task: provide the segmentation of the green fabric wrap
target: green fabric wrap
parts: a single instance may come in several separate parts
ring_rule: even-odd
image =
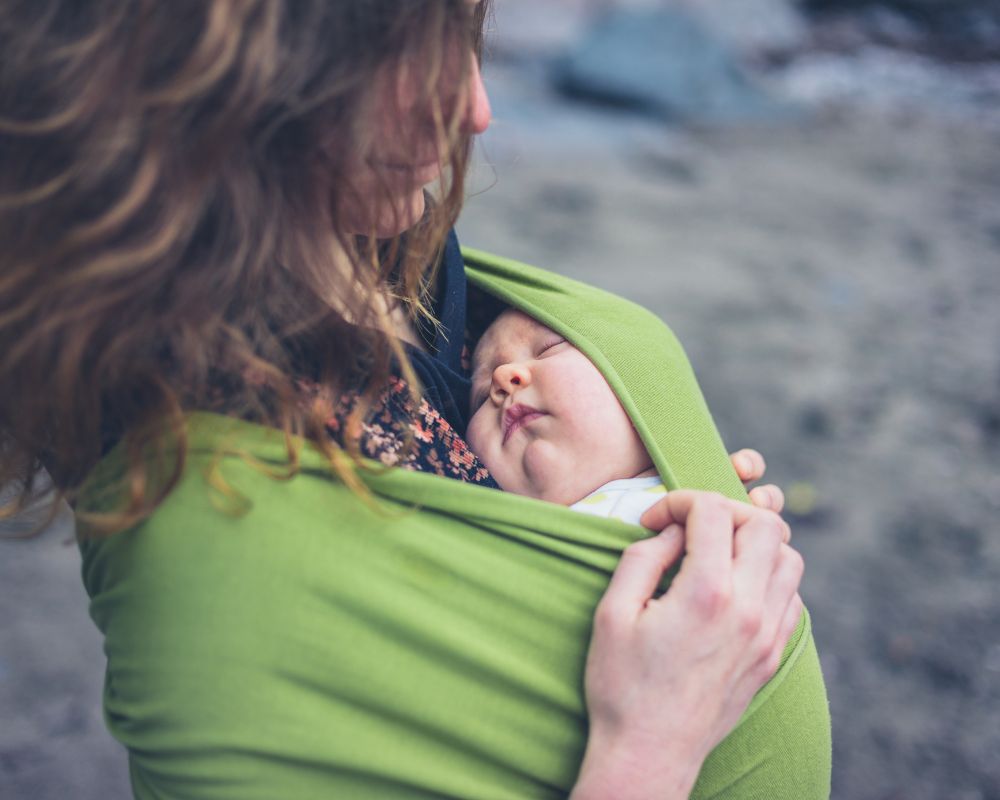
[[[201,412],[190,417],[190,454],[181,483],[149,520],[122,534],[81,543],[84,580],[108,659],[104,700],[108,729],[128,748],[134,793],[139,798],[525,798],[564,797],[573,785],[586,742],[583,672],[593,613],[624,547],[649,532],[621,522],[584,515],[566,508],[426,474],[394,469],[363,473],[376,501],[368,503],[333,478],[321,456],[304,446],[299,474],[284,481],[266,473],[287,461],[283,438],[274,430]],[[655,316],[625,300],[546,272],[468,249],[468,280],[558,330],[593,359],[622,399],[668,487],[693,487],[745,498],[677,339]],[[829,797],[831,751],[828,705],[807,613],[787,647],[778,674],[758,694],[736,729],[707,759],[692,797],[804,800]],[[119,474],[122,462],[114,452],[94,471],[95,490]],[[247,501],[239,514],[218,484],[220,476]]]

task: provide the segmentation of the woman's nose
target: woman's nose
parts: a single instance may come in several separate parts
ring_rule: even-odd
[[[479,63],[474,53],[470,55],[472,65],[469,79],[467,105],[464,122],[465,131],[472,134],[480,134],[486,131],[491,121],[491,109],[487,92],[482,77]]]
[[[522,389],[529,385],[531,381],[530,371],[524,365],[514,362],[497,366],[494,371],[491,387],[491,396],[494,402],[502,403],[504,399],[518,389]]]

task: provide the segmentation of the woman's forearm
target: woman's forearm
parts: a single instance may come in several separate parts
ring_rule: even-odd
[[[622,744],[618,746],[608,746],[591,736],[577,780],[570,795],[570,800],[680,800],[687,800],[697,779],[704,758],[677,751],[667,754],[662,751],[646,753],[644,748]]]

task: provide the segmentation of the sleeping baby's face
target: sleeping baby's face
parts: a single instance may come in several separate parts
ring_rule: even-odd
[[[518,311],[509,310],[500,315],[481,338],[473,357],[472,416],[466,436],[469,444],[504,490],[566,505],[573,504],[610,480],[634,477],[652,466],[648,455],[621,404],[597,368],[583,354],[555,332]]]

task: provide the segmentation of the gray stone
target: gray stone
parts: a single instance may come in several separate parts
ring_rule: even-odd
[[[556,68],[556,85],[565,94],[575,98],[681,121],[700,123],[722,123],[771,118],[782,114],[786,110],[757,84],[725,45],[694,17],[677,8],[615,10],[601,20],[581,42]]]
[[[491,60],[498,58],[521,60],[537,57],[547,58],[560,53],[573,45],[584,33],[595,12],[594,4],[585,0],[503,0],[493,4],[493,22],[488,28],[489,55]]]
[[[1000,0],[801,0],[805,10],[822,15],[852,16],[860,21],[874,38],[885,43],[915,48],[943,58],[962,60],[995,60],[1000,58]]]
[[[749,57],[786,53],[803,47],[809,38],[809,29],[804,17],[791,0],[669,0],[671,5],[692,15],[722,41],[737,52]]]

